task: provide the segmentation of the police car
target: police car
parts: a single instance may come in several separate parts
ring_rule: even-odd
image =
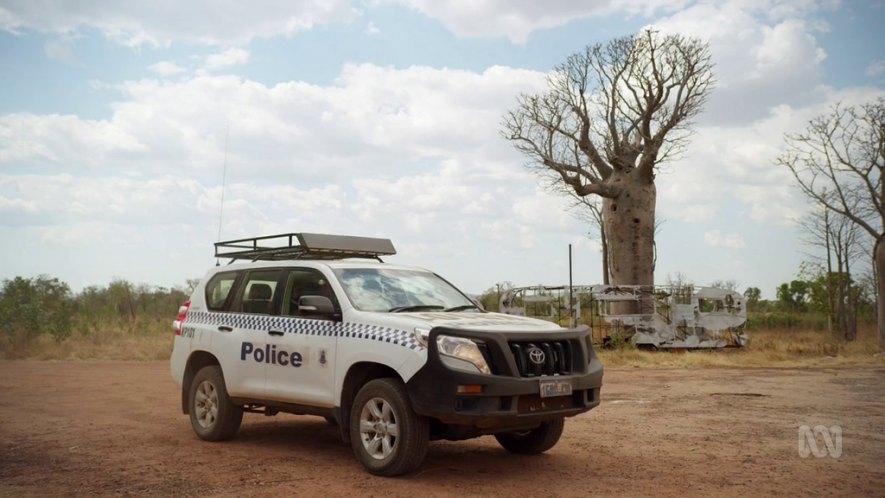
[[[384,263],[381,258],[396,253],[388,239],[301,233],[293,233],[215,243],[217,258],[231,259],[229,265],[212,267],[179,310],[171,359],[171,376],[181,387],[181,406],[198,437],[209,442],[230,439],[238,431],[244,412],[273,415],[279,412],[321,416],[338,426],[341,438],[371,474],[390,476],[411,472],[423,463],[430,439],[458,440],[493,434],[503,448],[513,453],[537,454],[552,448],[562,435],[564,419],[587,411],[599,405],[603,369],[591,346],[587,327],[565,329],[547,321],[487,312],[447,281],[429,270]]]

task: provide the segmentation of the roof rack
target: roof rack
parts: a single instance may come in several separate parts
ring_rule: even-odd
[[[397,254],[390,239],[310,233],[289,233],[283,234],[246,238],[215,243],[215,258],[231,258],[231,263],[237,260],[266,261],[274,261],[304,259],[330,260],[348,258],[365,258],[381,260],[380,256],[387,256]]]

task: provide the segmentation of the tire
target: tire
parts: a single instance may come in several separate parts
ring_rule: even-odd
[[[389,378],[380,378],[366,383],[357,394],[352,405],[350,421],[350,440],[355,456],[371,474],[382,476],[396,476],[410,472],[418,468],[424,462],[429,442],[429,423],[427,419],[414,413],[403,383],[399,379]]]
[[[208,441],[222,441],[232,438],[237,432],[241,424],[243,413],[242,407],[233,404],[227,392],[221,368],[216,365],[210,365],[199,370],[195,376],[189,388],[188,397],[190,420],[194,431],[200,439]]]
[[[541,423],[540,427],[527,431],[515,432],[494,435],[500,445],[509,452],[519,454],[540,454],[550,449],[556,445],[562,435],[564,426],[564,418],[558,418],[553,420]]]

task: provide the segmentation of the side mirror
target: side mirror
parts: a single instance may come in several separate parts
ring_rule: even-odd
[[[315,295],[307,295],[300,298],[298,302],[298,312],[302,315],[313,315],[330,317],[335,314],[334,306],[328,297]]]

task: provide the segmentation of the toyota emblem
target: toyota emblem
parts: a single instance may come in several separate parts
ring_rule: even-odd
[[[531,362],[537,365],[543,365],[545,362],[545,353],[540,349],[536,347],[529,349],[528,355]]]

